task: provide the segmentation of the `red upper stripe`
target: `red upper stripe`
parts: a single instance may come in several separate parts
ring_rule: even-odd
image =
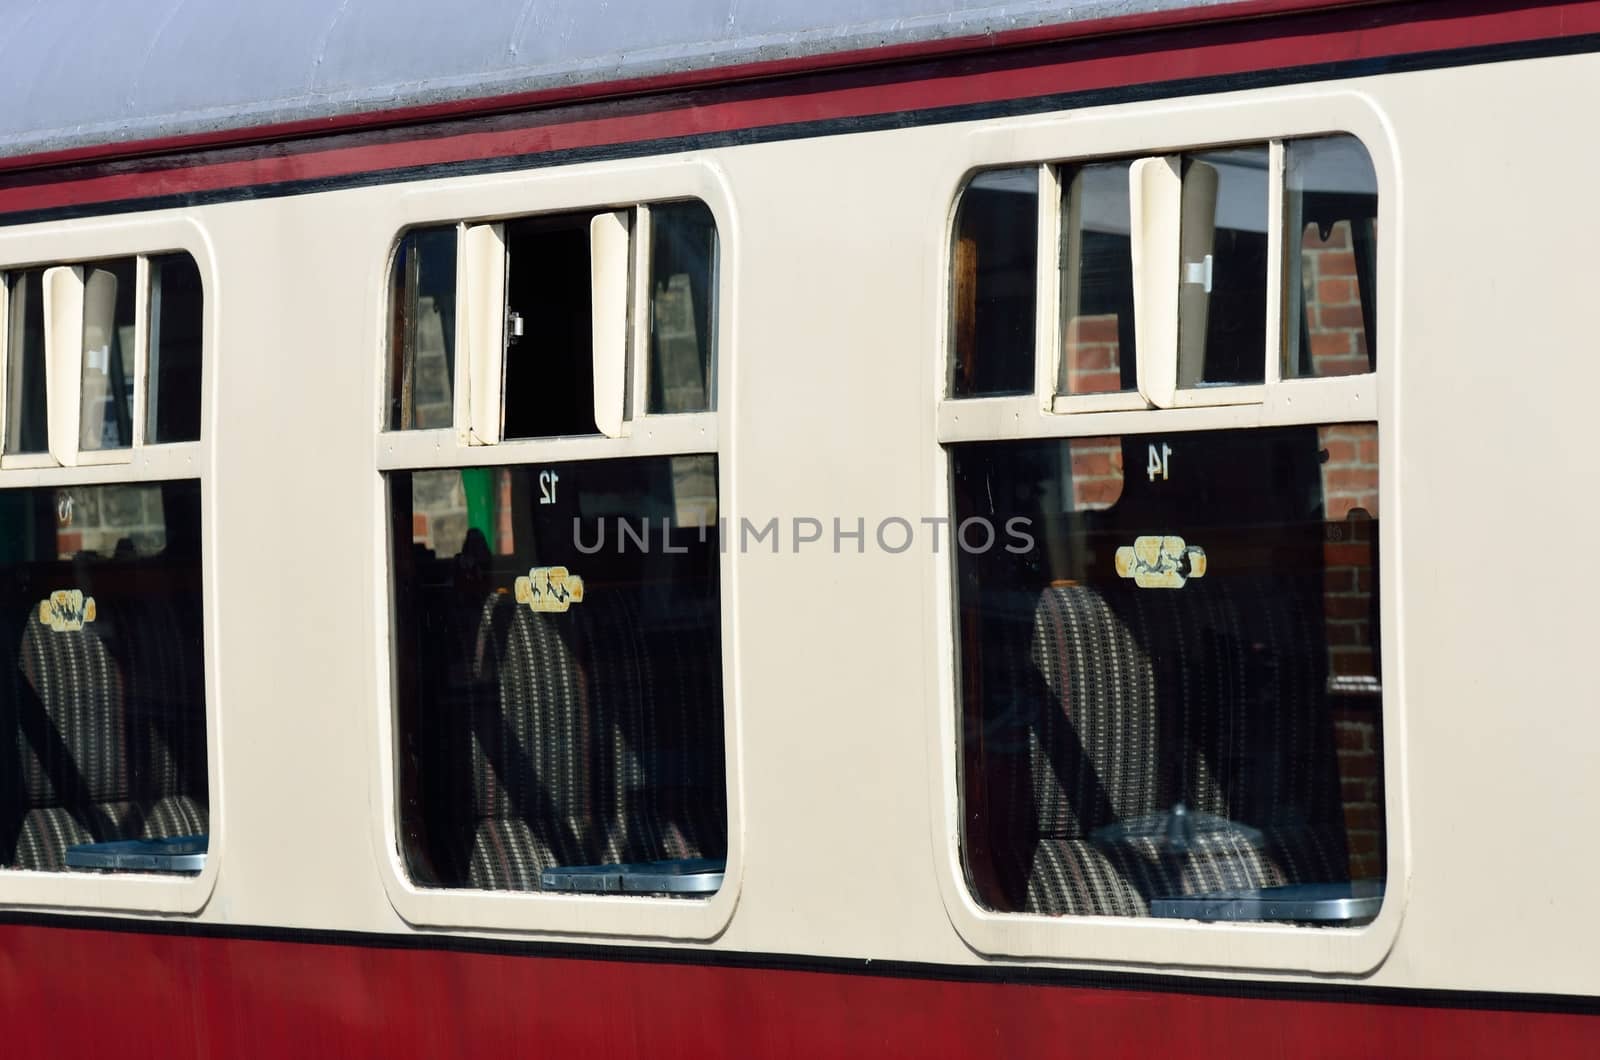
[[[977,37],[966,37],[723,66],[644,78],[557,87],[537,91],[210,132],[127,143],[97,145],[0,159],[0,171],[62,165],[329,134],[358,128],[389,127],[572,102],[684,89],[712,84],[768,78],[1077,39],[1180,25],[1196,25],[1290,13],[1381,3],[1386,0],[1237,0],[1196,10],[1183,8],[1009,31]]]
[[[417,130],[418,139],[362,140],[347,134],[320,146],[317,141],[250,152],[235,149],[173,158],[169,167],[87,167],[81,176],[41,170],[38,183],[0,188],[0,214],[275,183],[336,178],[389,169],[621,144],[638,141],[851,118],[1193,78],[1235,75],[1267,70],[1600,32],[1600,0],[1577,0],[1531,8],[1475,4],[1419,4],[1203,27],[1194,30],[1076,41],[1051,47],[1035,61],[975,62],[781,80],[743,90],[673,95],[611,107],[549,108],[502,127],[486,119],[440,135],[438,130]],[[1217,7],[1215,17],[1306,8],[1304,0],[1265,0]],[[1054,30],[1085,34],[1111,23],[1085,23]],[[483,109],[511,106],[505,98],[479,103]],[[1154,23],[1155,15],[1114,24]],[[395,118],[391,113],[362,119],[371,123]]]

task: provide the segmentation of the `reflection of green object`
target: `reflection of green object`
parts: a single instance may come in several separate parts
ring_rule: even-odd
[[[493,548],[495,540],[495,493],[494,470],[487,468],[462,469],[460,474],[467,507],[467,525],[469,530],[476,529],[483,535],[485,543]]]

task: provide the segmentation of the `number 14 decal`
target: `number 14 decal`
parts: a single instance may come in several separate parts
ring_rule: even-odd
[[[1171,446],[1164,443],[1158,448],[1154,443],[1148,446],[1147,474],[1150,481],[1155,481],[1158,475],[1163,482],[1169,479],[1169,461],[1171,453]]]

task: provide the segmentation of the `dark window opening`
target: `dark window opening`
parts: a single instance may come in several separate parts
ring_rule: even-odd
[[[507,439],[597,434],[594,416],[593,341],[590,252],[590,213],[520,220],[506,224],[508,320],[504,376],[503,435]]]

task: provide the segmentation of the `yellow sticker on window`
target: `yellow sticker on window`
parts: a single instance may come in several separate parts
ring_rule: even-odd
[[[1204,577],[1207,569],[1207,558],[1202,548],[1186,544],[1183,538],[1175,536],[1140,536],[1133,545],[1120,547],[1115,554],[1115,568],[1120,577],[1133,579],[1138,588],[1182,588],[1188,579]]]
[[[94,598],[85,596],[81,590],[57,590],[39,604],[39,621],[55,632],[80,631],[86,623],[95,621],[97,612]]]
[[[531,568],[527,576],[517,578],[515,584],[515,597],[518,603],[525,604],[534,612],[565,613],[571,604],[582,602],[584,595],[583,579],[562,566]]]

